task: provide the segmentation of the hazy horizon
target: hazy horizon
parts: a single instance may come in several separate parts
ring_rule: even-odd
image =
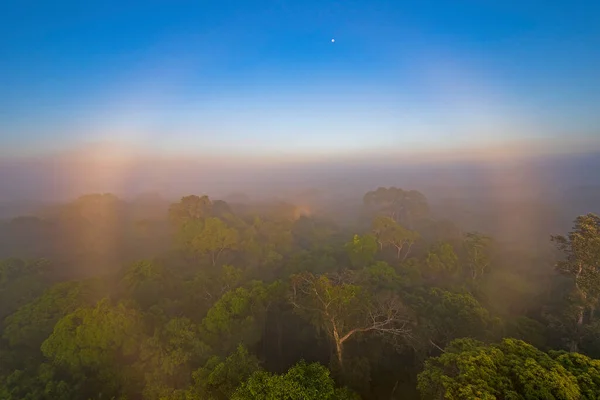
[[[407,4],[360,0],[344,5],[311,1],[299,3],[272,1],[257,3],[235,0],[211,4],[175,5],[104,2],[99,6],[63,2],[25,7],[15,4],[3,6],[0,18],[2,28],[0,94],[0,157],[39,157],[100,142],[121,143],[172,156],[217,156],[226,159],[312,160],[353,158],[366,153],[366,158],[407,152],[446,153],[509,147],[515,151],[523,144],[543,144],[544,151],[569,153],[583,146],[599,148],[599,115],[600,29],[594,17],[595,2],[585,6],[486,4],[477,1],[462,5],[417,3]]]
[[[380,185],[422,190],[433,200],[458,198],[489,205],[490,199],[556,202],[587,189],[586,202],[595,201],[594,188],[600,184],[594,171],[600,170],[600,78],[600,27],[595,20],[597,5],[573,6],[468,2],[461,5],[425,2],[412,4],[359,0],[346,4],[311,1],[296,3],[269,1],[261,3],[234,0],[216,3],[176,5],[103,2],[101,6],[64,2],[23,7],[18,4],[3,6],[0,13],[0,56],[5,61],[0,68],[0,204],[66,201],[87,193],[110,192],[125,198],[155,191],[172,200],[186,194],[208,194],[218,198],[241,192],[256,198],[292,197],[310,190],[327,190],[329,196],[356,199]]]

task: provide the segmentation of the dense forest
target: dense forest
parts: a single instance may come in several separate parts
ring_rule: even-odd
[[[286,202],[225,201],[191,194],[172,204],[151,195],[130,203],[111,194],[89,194],[69,203],[46,207],[32,215],[16,217],[0,223],[0,399],[128,400],[321,399],[600,399],[600,319],[595,311],[600,298],[600,217],[592,213],[574,217],[572,230],[547,237],[548,247],[514,247],[488,233],[472,231],[433,214],[426,196],[419,191],[382,187],[364,194],[361,207],[348,222]]]

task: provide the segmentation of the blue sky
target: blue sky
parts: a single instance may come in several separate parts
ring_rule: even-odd
[[[0,131],[2,154],[44,153],[94,142],[119,142],[145,146],[158,152],[249,155],[278,154],[335,156],[365,152],[495,146],[500,143],[532,139],[565,140],[600,137],[600,4],[592,1],[412,1],[252,1],[230,0],[222,1],[127,1],[10,1],[0,4]]]

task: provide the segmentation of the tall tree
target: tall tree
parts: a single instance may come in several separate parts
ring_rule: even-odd
[[[392,246],[395,250],[397,258],[404,260],[407,258],[413,245],[420,236],[417,232],[406,229],[391,218],[382,216],[378,216],[373,222],[372,231],[382,249],[387,246]]]
[[[354,284],[344,282],[343,277],[337,282],[324,275],[316,276],[310,273],[302,273],[292,277],[290,301],[297,311],[318,329],[324,331],[333,343],[335,350],[336,358],[340,368],[344,370],[344,345],[346,341],[362,334],[376,334],[396,339],[409,337],[412,327],[408,310],[397,296],[392,295],[384,296],[372,296],[359,286]]]
[[[414,224],[417,220],[426,216],[429,214],[429,206],[426,198],[421,192],[414,190],[410,190],[406,191],[402,189],[394,187],[385,188],[380,186],[377,190],[366,193],[362,200],[368,211],[387,216],[397,222],[413,230]]]
[[[475,232],[470,232],[465,234],[465,236],[463,244],[466,257],[466,263],[469,269],[472,280],[474,281],[482,277],[486,272],[491,263],[491,237]]]
[[[600,217],[594,214],[581,215],[575,219],[573,229],[567,236],[557,235],[550,238],[564,254],[565,258],[557,263],[556,267],[558,271],[571,277],[578,292],[582,298],[584,304],[579,311],[578,321],[579,325],[583,324],[585,307],[589,309],[590,319],[593,319],[595,308],[600,296]]]
[[[144,340],[142,320],[138,312],[123,305],[112,306],[106,298],[92,308],[81,308],[59,320],[50,336],[44,342],[41,347],[42,352],[55,365],[65,369],[73,384],[81,384],[85,391],[79,398],[88,398],[89,393],[103,393],[109,397],[136,393],[139,388],[135,372],[132,368],[132,364],[136,360],[140,345]]]
[[[373,235],[367,234],[362,236],[354,235],[353,239],[345,245],[348,256],[353,267],[364,267],[373,262],[375,254],[377,253],[378,247],[377,239]]]
[[[227,354],[235,348],[240,343],[248,347],[255,346],[260,340],[264,331],[267,311],[272,302],[278,297],[282,287],[278,281],[268,285],[261,282],[254,281],[247,286],[228,291],[213,305],[202,322],[202,327],[205,333],[205,337],[208,343],[221,354]]]
[[[175,226],[179,226],[188,221],[206,218],[212,215],[213,204],[209,197],[205,195],[201,196],[192,195],[184,197],[177,203],[172,204],[169,208],[169,219]]]

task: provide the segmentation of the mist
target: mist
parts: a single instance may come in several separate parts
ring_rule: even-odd
[[[465,230],[481,230],[518,243],[534,237],[545,241],[550,233],[567,228],[573,215],[600,211],[600,152],[561,154],[510,153],[498,158],[490,152],[444,154],[406,153],[393,157],[381,155],[367,155],[362,157],[288,161],[258,157],[252,158],[152,154],[136,149],[104,144],[39,156],[6,158],[0,161],[0,218],[8,219],[20,215],[36,214],[42,207],[73,200],[86,193],[110,193],[132,202],[140,196],[154,194],[168,203],[190,194],[206,194],[214,198],[237,202],[262,202],[281,201],[310,208],[312,213],[327,215],[341,222],[352,219],[361,205],[363,193],[381,186],[393,186],[418,190],[426,194],[435,216],[456,221]]]

